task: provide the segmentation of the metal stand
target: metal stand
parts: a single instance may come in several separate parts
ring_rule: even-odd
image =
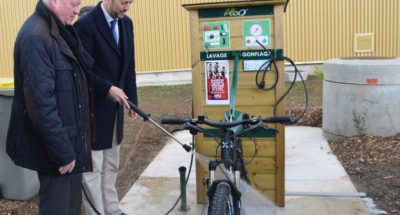
[[[179,168],[180,178],[180,182],[181,200],[181,205],[178,211],[185,212],[189,211],[190,209],[188,205],[187,206],[186,189],[186,184],[185,180],[186,172],[186,167],[182,166]]]

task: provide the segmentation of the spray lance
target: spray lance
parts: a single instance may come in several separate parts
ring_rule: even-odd
[[[131,109],[133,110],[143,118],[143,121],[149,121],[158,128],[174,140],[182,146],[185,150],[185,151],[190,152],[192,149],[192,147],[186,144],[184,144],[177,139],[169,132],[161,126],[150,117],[150,114],[146,113],[137,106],[130,101],[128,99],[127,101]]]
[[[149,116],[151,115],[146,113],[134,104],[131,101],[127,100],[128,103],[130,108],[132,109],[143,118],[144,121],[149,121],[165,133],[173,139],[182,146],[185,150],[185,151],[190,152],[192,149],[192,147],[182,143],[173,136],[173,135],[158,124]],[[84,195],[88,201],[90,206],[97,215],[101,215],[99,211],[97,210],[88,196],[88,195],[84,186],[83,189],[83,191]]]
[[[193,162],[193,156],[194,154],[192,152],[191,162],[189,170],[189,175],[188,173],[187,177],[185,181],[185,172],[186,168],[184,167],[180,167],[179,169],[180,173],[181,189],[181,194],[178,198],[177,200],[171,208],[166,214],[169,214],[173,209],[181,198],[181,200],[182,204],[179,210],[182,211],[187,211],[190,209],[189,208],[186,204],[186,189],[185,187],[188,181],[190,174],[191,169]],[[144,121],[149,121],[162,131],[169,136],[178,143],[184,148],[186,152],[190,152],[193,148],[186,144],[182,143],[178,140],[169,132],[162,127],[151,118],[149,114],[146,113],[130,101],[128,99],[127,101],[131,109],[133,110],[142,117]],[[181,124],[181,121],[173,119],[170,119],[169,123],[174,124]]]

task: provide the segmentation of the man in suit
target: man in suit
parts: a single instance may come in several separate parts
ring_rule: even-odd
[[[132,103],[137,104],[137,94],[135,70],[133,35],[133,25],[131,19],[125,15],[134,0],[103,0],[87,14],[79,19],[74,25],[82,41],[82,43],[87,52],[94,58],[95,62],[93,70],[94,75],[95,95],[94,99],[95,107],[96,133],[97,141],[92,147],[93,171],[83,175],[83,186],[87,196],[83,198],[88,214],[123,214],[119,208],[118,196],[115,187],[119,163],[119,145],[122,141],[123,135],[124,106],[129,107],[127,103],[128,98]],[[136,119],[136,113],[129,108],[128,117],[132,119]],[[94,207],[93,208],[87,200],[88,198]]]

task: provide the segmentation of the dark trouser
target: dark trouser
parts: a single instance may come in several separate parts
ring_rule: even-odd
[[[82,174],[69,174],[60,176],[56,175],[50,175],[39,173],[38,172],[38,176],[40,184],[39,196],[40,200],[39,205],[39,215],[79,215],[81,210],[82,190]]]

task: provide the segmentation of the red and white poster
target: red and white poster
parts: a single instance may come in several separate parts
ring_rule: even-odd
[[[205,61],[206,95],[206,105],[225,105],[229,104],[229,60],[220,60],[218,61]]]

